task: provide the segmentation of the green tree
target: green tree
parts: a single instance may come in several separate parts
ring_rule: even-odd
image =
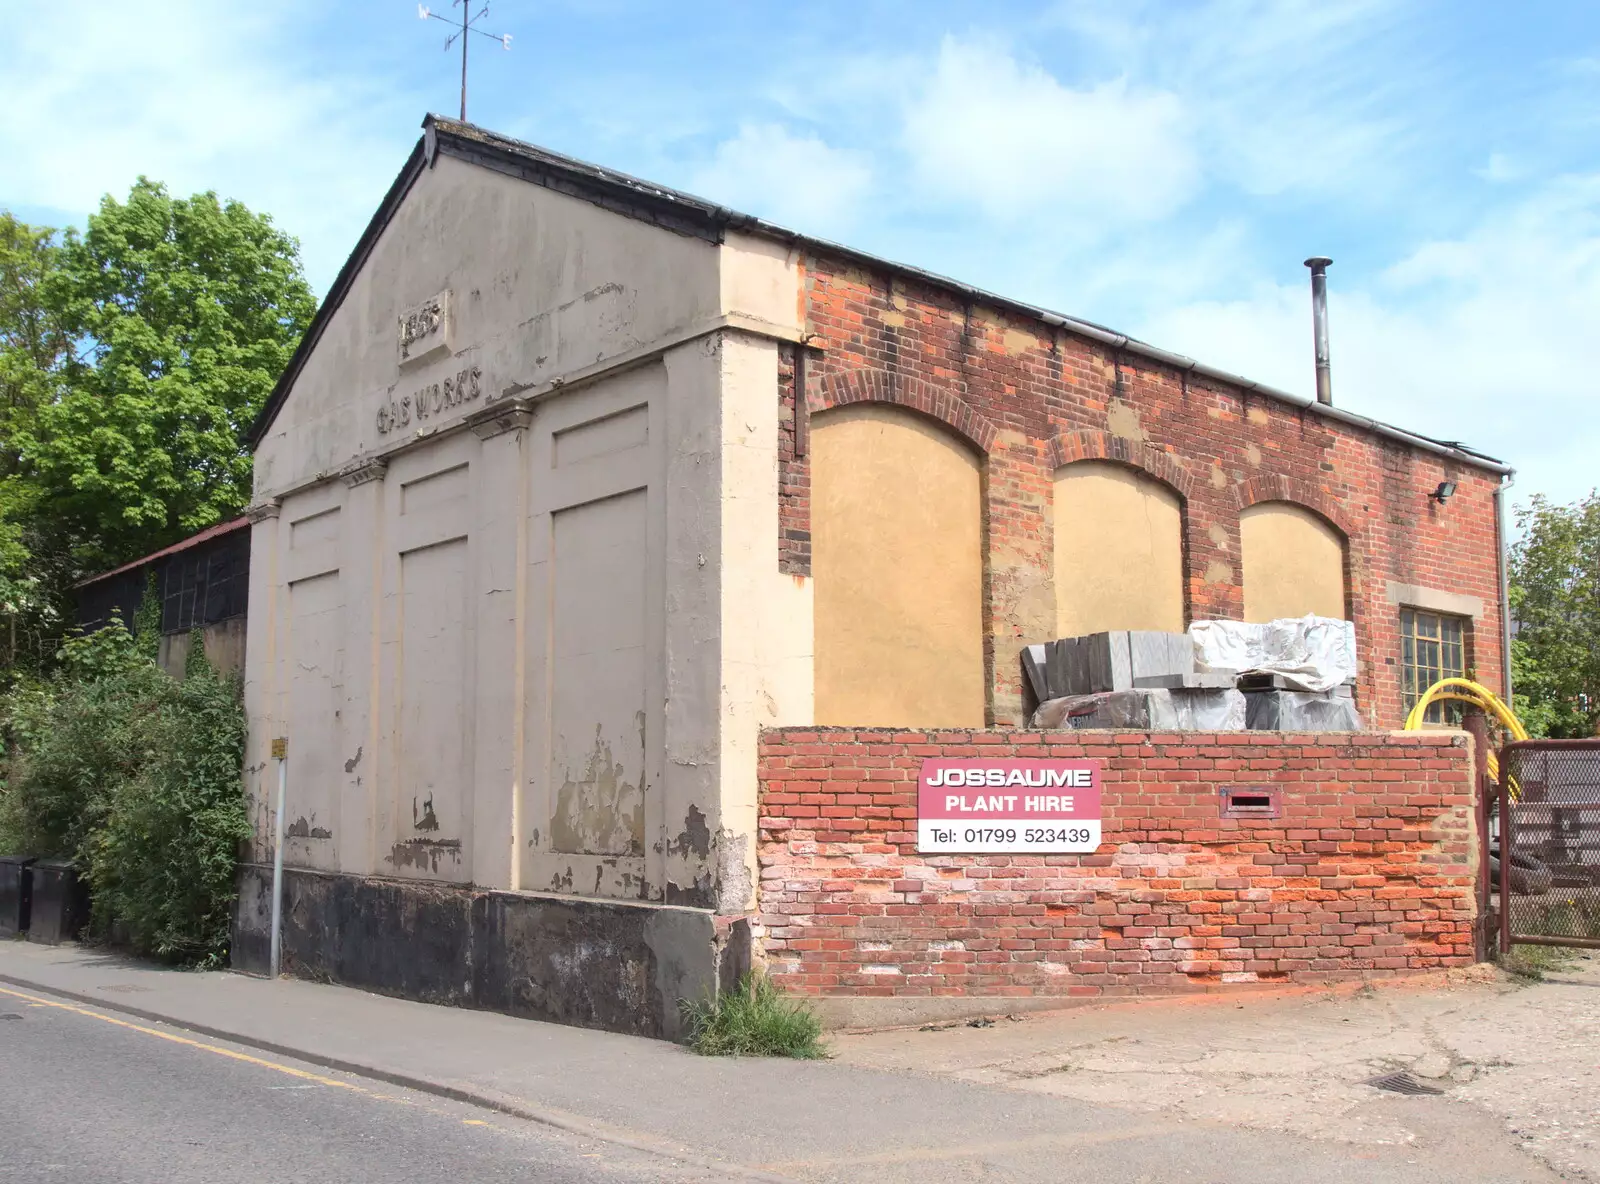
[[[21,468],[21,457],[16,444],[18,431],[31,426],[38,407],[48,400],[56,372],[72,345],[58,312],[45,302],[45,282],[58,266],[61,250],[55,230],[23,223],[5,211],[0,211],[0,480],[15,476]]]
[[[1510,608],[1518,629],[1513,644],[1514,707],[1533,735],[1563,738],[1592,737],[1600,724],[1600,495],[1592,494],[1569,506],[1553,505],[1541,494],[1516,511],[1520,538],[1510,550]]]
[[[19,451],[41,494],[37,507],[86,570],[126,561],[238,513],[250,496],[251,458],[241,439],[276,382],[314,313],[315,302],[301,270],[296,241],[237,201],[220,202],[214,192],[174,199],[162,185],[141,177],[124,204],[107,195],[82,237],[69,232],[44,286],[45,300],[78,348],[56,366],[57,390],[17,435]]]
[[[55,648],[43,638],[53,634],[60,617],[58,602],[63,590],[59,549],[40,534],[37,515],[42,493],[28,470],[18,441],[34,425],[39,408],[52,399],[60,371],[71,350],[71,338],[58,311],[46,300],[46,282],[59,266],[61,247],[55,230],[22,222],[0,210],[0,618],[0,650],[9,666],[16,666],[20,650],[37,657]]]

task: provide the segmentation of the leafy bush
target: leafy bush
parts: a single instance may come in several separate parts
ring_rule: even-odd
[[[142,720],[147,750],[144,765],[112,794],[103,826],[90,836],[88,867],[98,921],[119,920],[136,949],[184,962],[215,963],[226,955],[238,846],[251,834],[240,784],[246,730],[236,681],[193,663],[183,682],[168,681],[152,712]]]
[[[825,1055],[821,1045],[821,1021],[803,1001],[785,999],[764,976],[745,975],[737,990],[701,1002],[683,1001],[683,1011],[689,1025],[688,1044],[692,1050],[703,1055],[775,1056],[815,1059]]]
[[[237,678],[219,676],[202,658],[191,662],[181,682],[168,677],[118,621],[95,634],[70,641],[62,648],[60,673],[46,684],[15,690],[6,713],[7,777],[0,803],[0,842],[27,853],[75,859],[94,891],[94,928],[103,933],[115,919],[138,951],[181,962],[213,963],[226,953],[238,845],[250,834],[240,778],[246,731]],[[204,653],[197,636],[190,653]]]
[[[153,664],[138,661],[132,637],[118,620],[98,632],[69,641],[61,648],[59,673],[49,682],[21,685],[9,694],[6,724],[8,760],[7,791],[0,803],[0,827],[13,849],[44,857],[79,859],[89,835],[105,820],[109,790],[131,777],[145,761],[140,725],[165,689],[163,673]]]

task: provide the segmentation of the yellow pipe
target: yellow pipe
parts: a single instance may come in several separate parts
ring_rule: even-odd
[[[1420,730],[1426,710],[1433,702],[1446,701],[1465,702],[1490,712],[1505,726],[1514,740],[1530,740],[1529,733],[1513,711],[1492,691],[1478,683],[1464,678],[1444,678],[1430,686],[1419,699],[1405,720],[1405,730]],[[1487,755],[1487,766],[1490,776],[1499,781],[1498,756],[1492,749]],[[1508,787],[1513,798],[1520,798],[1519,787],[1514,783]]]

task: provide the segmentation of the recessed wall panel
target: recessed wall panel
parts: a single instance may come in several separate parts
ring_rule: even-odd
[[[648,439],[648,406],[639,406],[555,432],[552,438],[552,462],[555,467],[567,466],[643,446]]]
[[[463,795],[468,791],[470,726],[467,679],[470,575],[467,538],[458,538],[403,553],[400,557],[401,602],[399,672],[395,737],[399,794],[397,827],[400,837],[389,857],[396,869],[452,879],[464,874],[462,844]]]
[[[563,510],[552,515],[550,756],[548,773],[552,805],[551,848],[562,853],[619,856],[643,855],[644,825],[647,497],[642,489]]]
[[[343,696],[344,606],[338,570],[288,584],[289,608],[287,730],[289,753],[285,858],[292,865],[336,869],[341,781],[335,776],[340,742],[339,712]]]
[[[469,465],[461,464],[403,484],[401,488],[401,514],[413,514],[464,501],[469,493],[468,481]]]

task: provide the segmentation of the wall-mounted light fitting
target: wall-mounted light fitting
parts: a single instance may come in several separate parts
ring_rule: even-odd
[[[1429,494],[1429,498],[1442,504],[1457,491],[1457,483],[1450,481],[1442,481],[1433,492]]]

